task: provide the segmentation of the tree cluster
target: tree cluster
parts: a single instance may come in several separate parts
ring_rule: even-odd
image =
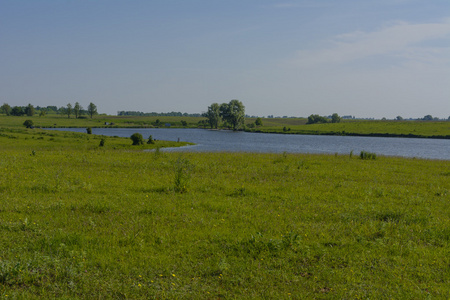
[[[55,106],[40,107],[38,106],[35,108],[33,105],[29,104],[26,106],[17,106],[11,107],[9,104],[5,103],[0,107],[0,113],[3,113],[9,116],[24,116],[22,115],[33,116],[38,110],[40,116],[45,116],[47,111],[51,112],[55,112],[63,115],[67,115],[69,119],[72,114],[77,118],[84,114],[90,115],[91,119],[94,115],[98,114],[96,105],[91,102],[88,106],[87,110],[84,110],[82,106],[77,102],[73,106],[69,103],[64,107],[60,107],[59,109]]]
[[[138,111],[118,111],[117,114],[119,116],[177,116],[182,117],[180,116],[187,117],[199,117],[203,116],[199,113],[194,113],[190,114],[185,112],[186,113],[176,112],[158,113],[154,112],[146,113]]]
[[[17,106],[11,107],[9,104],[5,103],[0,107],[0,112],[5,114],[9,116],[9,115],[16,116],[24,116],[22,115],[33,116],[35,113],[35,109],[33,105],[29,104],[26,106]]]
[[[307,124],[327,123],[331,122],[332,123],[338,123],[341,121],[341,117],[336,113],[335,113],[330,117],[332,118],[329,118],[315,114],[310,115],[308,118]]]
[[[209,106],[207,112],[203,116],[207,118],[207,121],[211,128],[215,128],[217,129],[222,121],[225,127],[230,127],[234,130],[239,130],[244,126],[245,116],[245,107],[241,101],[235,99],[227,103],[223,103],[219,105],[218,103],[214,103]]]
[[[94,115],[98,114],[97,110],[97,106],[93,103],[91,102],[88,106],[86,110],[84,110],[82,106],[77,101],[74,105],[73,107],[71,103],[69,103],[64,107],[60,107],[58,110],[59,113],[63,115],[67,115],[69,119],[74,114],[75,118],[79,118],[83,115],[86,114],[93,118]]]

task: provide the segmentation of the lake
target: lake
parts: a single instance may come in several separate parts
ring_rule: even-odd
[[[164,151],[174,151],[181,152],[185,151],[202,152],[248,152],[271,153],[329,153],[349,154],[352,150],[355,155],[359,155],[360,151],[374,152],[378,155],[395,156],[450,160],[450,140],[436,139],[365,137],[343,136],[308,135],[251,133],[238,131],[194,129],[141,128],[92,128],[92,134],[110,136],[129,137],[135,132],[141,133],[146,140],[151,134],[154,139],[161,140],[177,141],[177,140],[195,143],[197,145],[177,148],[164,149]],[[51,130],[86,132],[85,128],[51,128]]]

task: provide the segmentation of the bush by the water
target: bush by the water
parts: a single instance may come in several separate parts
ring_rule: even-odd
[[[135,133],[130,137],[133,142],[132,145],[142,145],[144,144],[144,140],[142,135],[139,133]]]

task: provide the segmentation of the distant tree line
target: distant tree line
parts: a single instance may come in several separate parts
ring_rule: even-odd
[[[218,103],[214,103],[209,106],[207,112],[202,115],[207,118],[207,122],[211,128],[218,128],[222,123],[225,127],[229,127],[234,130],[238,130],[244,127],[245,115],[245,107],[241,101],[235,99],[227,103],[223,103],[219,105]]]
[[[193,114],[187,113],[176,112],[158,113],[154,112],[146,113],[138,111],[118,111],[117,114],[119,116],[168,116],[177,116],[182,117],[180,116],[187,117],[200,117],[203,115],[199,113],[191,113]]]
[[[77,102],[73,106],[69,103],[65,106],[58,108],[55,106],[50,106],[44,107],[36,106],[36,109],[33,105],[29,104],[26,106],[15,106],[11,107],[9,104],[5,103],[0,107],[0,113],[6,114],[8,116],[32,116],[38,113],[40,116],[44,116],[48,113],[53,113],[63,115],[67,115],[69,119],[72,114],[75,118],[79,118],[83,115],[89,115],[92,119],[94,115],[98,114],[97,110],[97,106],[91,102],[88,106],[86,110]]]

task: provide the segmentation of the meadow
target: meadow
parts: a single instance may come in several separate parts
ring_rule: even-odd
[[[125,299],[172,298],[191,299],[368,299],[450,298],[450,162],[377,156],[363,161],[358,154],[337,155],[221,153],[165,153],[156,145],[131,146],[131,139],[109,137],[102,148],[99,144],[101,137],[79,133],[55,132],[11,127],[0,130],[0,297],[6,299],[40,299],[45,298],[82,299],[102,298]],[[177,146],[173,141],[165,146]]]
[[[420,138],[435,138],[450,139],[450,121],[404,121],[382,120],[343,120],[338,123],[312,124],[307,124],[305,119],[302,124],[300,118],[296,123],[294,118],[289,122],[283,123],[283,121],[288,119],[279,119],[278,124],[270,119],[263,119],[263,126],[249,129],[249,131],[256,132],[294,134],[333,135],[370,136],[395,137]]]

